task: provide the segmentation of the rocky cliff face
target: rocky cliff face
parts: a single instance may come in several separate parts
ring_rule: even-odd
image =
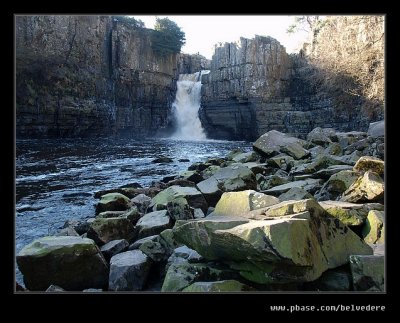
[[[198,54],[187,54],[181,53],[180,55],[179,53],[178,66],[178,70],[179,74],[192,74],[198,72],[202,70],[209,70],[211,61],[207,59],[203,56]]]
[[[200,117],[209,138],[222,139],[241,139],[254,140],[261,135],[270,130],[276,130],[298,136],[303,137],[315,127],[332,127],[338,130],[366,130],[371,119],[359,113],[359,107],[345,110],[336,109],[334,97],[318,90],[310,80],[310,75],[315,72],[304,57],[300,55],[288,55],[284,47],[277,41],[270,37],[257,36],[252,40],[241,38],[239,43],[225,43],[216,48],[211,64],[211,73],[202,77],[202,105],[200,111]]]
[[[134,28],[110,16],[18,16],[16,20],[16,109],[17,137],[50,137],[120,135],[152,135],[167,125],[169,112],[175,94],[177,74],[177,55],[170,55],[163,58],[157,56],[151,51],[150,30],[142,28]]]

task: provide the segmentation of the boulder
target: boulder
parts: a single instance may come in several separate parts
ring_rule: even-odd
[[[275,130],[271,130],[260,137],[253,145],[253,149],[257,152],[263,156],[268,157],[272,157],[281,153],[285,153],[290,156],[296,159],[301,159],[306,157],[310,155],[309,151],[303,148],[306,143],[305,141],[297,138],[291,137],[283,133],[279,132]]]
[[[188,286],[181,291],[184,292],[238,292],[251,291],[255,291],[255,289],[251,287],[241,283],[235,280],[222,280],[224,281],[206,282],[197,282]]]
[[[347,154],[340,157],[338,157],[344,164],[351,165],[355,165],[356,162],[362,157],[362,153],[356,150],[357,151],[352,152],[351,154]]]
[[[129,246],[129,250],[132,250],[139,249],[141,245],[147,241],[157,241],[159,239],[159,235],[151,235],[153,236],[148,236],[144,238],[137,240]]]
[[[326,146],[333,142],[337,142],[338,140],[336,133],[336,131],[332,128],[323,128],[317,127],[312,130],[307,136],[307,141],[309,141],[315,144],[323,146]]]
[[[290,190],[278,196],[280,201],[297,200],[301,200],[306,199],[313,198],[313,196],[305,190],[299,187],[292,187]]]
[[[107,193],[109,194],[102,195],[101,198],[100,202],[97,204],[96,209],[96,214],[107,211],[122,211],[127,210],[130,206],[131,205],[130,200],[128,197],[122,194],[118,193]]]
[[[368,212],[368,209],[364,208],[362,204],[358,204],[339,201],[322,201],[318,203],[332,216],[340,220],[344,224],[350,226],[360,226],[364,224],[366,220]]]
[[[303,164],[300,165],[292,168],[289,174],[290,175],[311,174],[316,172],[322,169],[324,169],[330,166],[342,164],[344,163],[340,160],[331,156],[327,155],[318,155],[312,162]]]
[[[151,202],[151,198],[148,196],[144,194],[138,194],[138,195],[134,197],[131,201],[137,207],[138,211],[142,213],[146,213],[149,206]]]
[[[226,167],[220,169],[212,176],[204,181],[197,184],[197,187],[204,196],[210,206],[215,206],[224,191],[225,192],[240,191],[248,189],[257,189],[257,184],[254,173],[246,167],[239,164]]]
[[[369,156],[362,156],[356,163],[354,167],[354,171],[359,172],[365,173],[365,172],[370,170],[376,173],[381,176],[384,174],[384,161],[378,158]]]
[[[348,146],[367,137],[367,133],[363,132],[353,131],[349,132],[337,132],[336,134],[338,138],[338,142],[344,150],[347,146]]]
[[[168,212],[168,215],[174,220],[178,220],[193,219],[194,217],[193,212],[186,199],[182,197],[178,197],[173,200],[169,202],[168,202],[166,207]]]
[[[204,258],[194,250],[189,248],[186,246],[183,246],[176,248],[168,259],[167,263],[165,267],[165,272],[168,271],[169,267],[173,264],[178,264],[187,262],[192,263],[196,263],[201,262],[205,259]]]
[[[90,226],[90,224],[85,221],[72,220],[68,220],[64,223],[63,228],[73,227],[72,228],[80,235],[81,235],[87,232]]]
[[[247,152],[245,153],[236,154],[234,157],[233,155],[232,159],[233,161],[241,163],[252,162],[256,161],[259,157],[259,156],[257,153],[253,152]]]
[[[129,245],[128,241],[124,239],[119,239],[121,240],[113,240],[107,243],[100,248],[101,251],[104,257],[107,261],[110,261],[111,257],[112,257],[117,254],[125,251],[128,249]]]
[[[343,197],[340,199],[341,201],[358,203],[370,201],[377,202],[383,201],[384,195],[384,183],[381,177],[376,173],[371,171],[367,171],[363,176],[358,178],[343,194]]]
[[[219,268],[214,266],[209,265],[200,263],[192,263],[184,262],[182,263],[177,263],[173,264],[169,267],[164,280],[161,290],[161,292],[172,292],[181,291],[185,288],[197,281],[212,281],[219,280],[236,278],[238,276],[233,271]]]
[[[385,221],[384,216],[384,212],[382,211],[372,210],[368,213],[366,222],[362,230],[362,235],[365,242],[374,244],[377,243],[384,243],[385,239],[384,230],[384,225]]]
[[[202,182],[201,181],[209,178],[214,175],[217,171],[221,169],[221,167],[220,166],[212,165],[210,166],[201,172],[201,174],[202,180],[196,183]]]
[[[263,208],[281,202],[278,198],[260,193],[253,190],[245,190],[247,191],[223,193],[215,208],[214,213],[216,215],[225,215],[240,216],[250,211],[257,209]]]
[[[162,211],[157,211],[149,213],[145,215],[137,222],[136,227],[138,234],[138,239],[143,238],[148,236],[160,234],[164,230],[172,227],[172,223],[170,218],[168,215],[167,210],[160,210]]]
[[[61,229],[57,234],[56,232],[55,236],[79,236],[79,235],[73,227],[68,227]]]
[[[149,207],[156,211],[157,210],[166,209],[168,203],[172,201],[177,198],[182,197],[186,199],[189,205],[195,208],[200,208],[205,211],[207,210],[207,203],[205,199],[200,191],[193,187],[171,186],[164,190],[159,193],[153,198]]]
[[[204,219],[177,223],[173,229],[176,240],[195,250],[208,260],[213,260],[228,263],[232,269],[238,270],[243,277],[251,281],[262,284],[277,283],[302,282],[315,280],[325,271],[330,268],[334,268],[347,263],[349,254],[372,254],[372,249],[338,220],[331,217],[325,211],[314,199],[282,202],[264,209],[264,220],[252,221],[240,224],[241,218],[237,217],[217,216],[209,216]],[[224,217],[228,218],[223,222]]]
[[[325,148],[324,153],[328,155],[341,156],[343,153],[342,147],[337,143],[335,142],[336,143],[331,143]]]
[[[159,262],[168,260],[169,254],[165,248],[161,243],[160,240],[160,236],[157,236],[157,238],[150,240],[145,241],[140,245],[138,249],[144,253],[146,255],[154,262]]]
[[[359,291],[385,291],[384,282],[384,256],[366,255],[350,255],[350,264],[353,281],[354,290]]]
[[[318,201],[330,200],[334,200],[338,198],[342,194],[359,178],[359,174],[351,170],[342,170],[332,175],[324,184],[319,192],[315,196]]]
[[[377,137],[384,137],[385,135],[385,122],[383,119],[382,121],[374,122],[375,123],[370,123],[367,134],[372,137],[376,138]]]
[[[161,157],[154,159],[150,162],[155,163],[172,163],[173,161],[173,159],[168,157],[162,156]]]
[[[188,169],[190,171],[196,171],[200,172],[204,170],[213,164],[207,163],[196,162],[189,166]]]
[[[134,206],[119,216],[121,218],[125,218],[131,221],[132,225],[135,225],[140,218],[142,214],[141,214],[136,206]]]
[[[102,288],[107,286],[108,276],[108,265],[100,250],[91,239],[71,236],[48,236],[36,240],[22,249],[16,257],[18,267],[24,277],[24,283],[27,288],[32,291],[43,291],[53,284],[60,286],[64,289],[70,291],[78,291],[87,288]]]
[[[323,182],[319,179],[314,179],[311,178],[307,179],[298,181],[290,182],[286,184],[280,185],[274,187],[263,191],[263,193],[270,194],[275,196],[279,196],[279,195],[288,191],[292,188],[295,187],[302,188],[308,192],[312,194],[316,192],[321,186],[321,182]]]
[[[352,166],[348,165],[333,165],[331,166],[327,166],[329,167],[316,171],[318,172],[313,173],[312,176],[313,178],[317,178],[328,179],[333,175],[341,171],[348,170],[352,170],[353,168]]]
[[[182,244],[176,241],[173,234],[173,230],[171,229],[166,229],[160,233],[160,242],[163,246],[169,255],[172,254],[175,249],[181,246],[182,246]]]
[[[196,171],[183,171],[179,173],[179,176],[184,179],[188,180],[195,183],[196,184],[204,180],[204,179],[201,174],[200,174]]]
[[[94,240],[99,246],[103,245],[113,240],[126,239],[129,243],[134,237],[134,228],[130,220],[123,218],[102,218],[98,219],[95,219],[91,224],[89,229],[87,233],[87,237]]]
[[[109,218],[118,217],[124,214],[126,212],[124,211],[104,211],[106,212],[102,212],[96,215],[96,218]]]
[[[292,167],[294,165],[294,161],[293,157],[291,157],[285,154],[281,154],[277,155],[268,159],[266,164],[272,167],[277,167],[285,171],[289,171]]]
[[[112,291],[136,291],[141,290],[146,282],[151,266],[151,261],[141,250],[132,250],[134,251],[129,251],[118,254],[112,257],[110,261],[110,269],[108,290]]]

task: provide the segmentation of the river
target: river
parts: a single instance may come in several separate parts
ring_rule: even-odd
[[[150,139],[141,141],[129,139],[96,138],[98,139],[33,139],[16,141],[16,194],[15,229],[15,248],[16,254],[27,244],[40,237],[53,234],[68,220],[94,217],[96,200],[93,195],[96,191],[114,188],[136,182],[146,187],[168,175],[175,174],[182,170],[186,170],[190,164],[199,161],[203,161],[211,157],[223,157],[232,149],[241,148],[245,151],[251,150],[251,143],[247,142],[217,141],[212,140],[194,141],[185,141],[166,139]],[[167,164],[152,164],[151,160],[162,155],[170,157],[175,161]],[[21,274],[16,267],[16,281],[23,285]],[[191,162],[179,162],[178,159],[189,159]]]

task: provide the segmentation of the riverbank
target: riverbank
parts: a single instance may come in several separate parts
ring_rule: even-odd
[[[39,239],[22,249],[17,256],[17,262],[29,290],[45,290],[51,285],[58,285],[65,290],[80,291],[91,288],[107,291],[121,291],[160,290],[164,292],[215,291],[359,290],[380,291],[384,289],[383,270],[384,215],[384,132],[372,128],[368,133],[356,132],[342,133],[320,128],[314,129],[304,141],[271,130],[253,144],[254,151],[246,152],[234,151],[222,158],[215,157],[190,165],[187,170],[176,174],[172,173],[148,188],[130,187],[107,190],[94,195],[99,199],[93,217],[84,221],[68,222],[57,235]],[[41,277],[38,272],[46,273]]]

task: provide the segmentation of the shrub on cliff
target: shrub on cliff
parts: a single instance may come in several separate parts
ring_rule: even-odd
[[[153,31],[151,40],[152,46],[153,51],[157,54],[163,56],[170,54],[179,53],[182,47],[185,43],[185,34],[178,25],[174,22],[167,18],[159,19],[161,18],[156,18],[155,30]]]

